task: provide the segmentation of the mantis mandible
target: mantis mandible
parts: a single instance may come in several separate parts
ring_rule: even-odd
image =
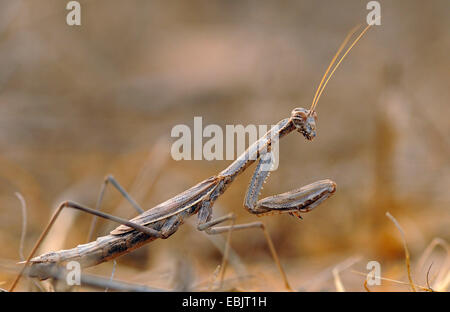
[[[25,269],[30,264],[35,270],[35,276],[46,280],[45,268],[57,264],[75,260],[83,267],[93,266],[130,252],[158,238],[167,238],[176,232],[185,219],[193,215],[198,214],[197,230],[212,234],[229,233],[228,239],[232,231],[259,228],[263,230],[272,255],[287,289],[291,289],[270,237],[262,221],[243,224],[234,224],[234,215],[230,214],[214,219],[212,217],[212,208],[215,201],[241,173],[254,162],[258,161],[244,200],[244,207],[251,213],[259,216],[277,213],[282,214],[287,213],[301,218],[300,213],[308,212],[331,196],[336,191],[336,184],[330,180],[321,180],[297,189],[258,200],[259,193],[270,172],[266,168],[272,161],[271,145],[291,132],[300,132],[309,142],[316,137],[317,116],[315,109],[325,87],[337,68],[348,53],[370,27],[369,24],[346,50],[330,73],[332,66],[357,29],[355,28],[348,34],[330,63],[317,89],[310,109],[298,108],[293,109],[289,117],[280,121],[262,137],[254,143],[228,167],[217,175],[210,177],[170,199],[146,211],[140,207],[111,175],[105,179],[96,209],[92,209],[71,201],[64,202],[58,206],[47,226],[34,246],[23,266],[10,288],[13,291]],[[62,210],[67,207],[77,209],[122,224],[108,234],[90,242],[71,249],[52,252],[33,258],[35,252]],[[105,187],[109,183],[116,187],[140,214],[130,221],[98,211]],[[216,226],[227,221],[233,221],[232,225],[224,226]],[[225,249],[222,265],[224,265],[227,253]]]

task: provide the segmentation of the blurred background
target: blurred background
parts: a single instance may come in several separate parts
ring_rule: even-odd
[[[27,256],[59,202],[70,199],[94,208],[104,175],[113,174],[146,210],[227,167],[231,161],[174,161],[170,154],[172,127],[181,123],[192,127],[194,116],[203,116],[203,125],[273,124],[288,116],[294,107],[309,108],[317,85],[330,61],[349,29],[366,21],[366,1],[203,1],[81,0],[81,26],[67,26],[64,0],[1,0],[0,5],[0,259],[10,263],[18,262],[23,218],[17,192],[23,195],[27,205],[27,222],[23,253]],[[307,143],[301,135],[292,134],[280,142],[280,164],[265,186],[262,197],[287,191],[326,177],[338,183],[336,195],[300,220],[285,215],[257,218],[243,210],[242,203],[254,167],[241,175],[215,204],[214,216],[235,212],[238,222],[265,221],[293,288],[303,291],[363,291],[367,262],[379,261],[383,277],[407,283],[404,251],[401,234],[385,214],[388,210],[402,226],[411,256],[413,281],[420,286],[429,286],[437,290],[448,290],[449,275],[448,242],[450,238],[450,145],[449,68],[449,1],[381,1],[382,26],[372,27],[336,71],[318,105],[318,137]],[[209,237],[195,230],[195,217],[168,240],[158,240],[116,260],[114,279],[171,290],[185,285],[194,290],[208,289],[217,274],[224,237]],[[283,291],[284,287],[260,230],[232,234],[233,260],[227,271],[225,289]],[[92,216],[64,210],[38,253],[70,248],[85,242]],[[112,187],[107,192],[102,210],[126,218],[137,215]],[[372,291],[410,291],[409,285],[383,279],[381,286],[370,286]],[[109,278],[114,263],[108,262],[86,271]],[[15,275],[0,268],[0,287],[8,288]],[[116,224],[98,220],[96,236],[107,234]],[[19,290],[35,290],[24,280]]]

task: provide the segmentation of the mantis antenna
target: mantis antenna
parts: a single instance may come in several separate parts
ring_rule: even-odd
[[[362,37],[373,24],[369,24],[358,36],[349,47],[342,56],[337,63],[326,80],[325,79],[328,73],[339,55],[348,42],[349,40],[360,26],[360,25],[357,26],[350,31],[346,37],[335,55],[329,65],[316,91],[310,110],[310,115],[314,111],[317,104],[326,86],[330,79],[345,57]]]
[[[361,25],[357,25],[349,32],[337,51],[325,72],[322,78],[314,96],[311,107],[311,111],[315,106],[314,104],[316,101],[316,99],[322,86],[324,81],[327,76],[329,71],[334,63],[338,56],[341,52],[348,42],[349,40],[360,26]]]

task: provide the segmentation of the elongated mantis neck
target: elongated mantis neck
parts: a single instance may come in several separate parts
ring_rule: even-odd
[[[287,118],[280,121],[274,126],[263,136],[255,142],[230,165],[217,176],[222,177],[228,177],[232,180],[241,173],[249,166],[254,162],[259,159],[261,155],[269,151],[273,142],[280,139],[295,129],[295,127],[292,121],[292,118]]]

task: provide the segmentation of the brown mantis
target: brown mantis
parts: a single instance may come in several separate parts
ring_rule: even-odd
[[[317,117],[315,108],[322,93],[329,80],[346,55],[361,38],[371,25],[368,25],[352,43],[329,74],[331,68],[356,29],[350,32],[338,50],[327,69],[317,89],[310,109],[295,108],[289,117],[280,121],[261,138],[254,143],[227,168],[215,176],[208,178],[185,191],[145,212],[128,194],[113,177],[109,176],[105,179],[99,198],[96,209],[92,209],[71,201],[66,201],[59,205],[46,228],[34,246],[23,267],[10,288],[10,292],[14,289],[27,266],[31,264],[31,275],[46,280],[45,268],[73,260],[78,261],[82,267],[89,267],[110,260],[134,250],[145,244],[158,238],[167,238],[176,232],[185,219],[193,215],[198,214],[198,230],[211,234],[217,234],[228,232],[228,242],[231,231],[258,228],[263,230],[272,255],[284,281],[286,288],[291,289],[270,237],[262,222],[255,222],[244,224],[234,224],[234,215],[230,214],[214,219],[212,217],[212,208],[215,201],[242,172],[254,162],[259,160],[247,191],[243,206],[251,213],[259,216],[277,213],[286,213],[299,217],[299,213],[308,212],[335,193],[336,185],[332,180],[322,180],[291,191],[258,200],[259,193],[269,174],[267,167],[273,159],[271,148],[274,142],[294,131],[298,131],[308,140],[315,139]],[[122,224],[108,234],[93,241],[68,250],[62,250],[48,253],[32,258],[37,249],[62,210],[67,207],[77,209]],[[115,186],[140,214],[130,221],[104,213],[99,210],[105,189],[108,182]],[[224,226],[216,226],[227,221],[233,221],[232,225]],[[222,265],[222,274],[227,252],[226,248]]]

